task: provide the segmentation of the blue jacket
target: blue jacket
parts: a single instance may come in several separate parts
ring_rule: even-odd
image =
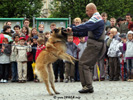
[[[96,13],[94,13],[92,17],[86,22],[77,26],[73,26],[72,28],[73,34],[73,36],[81,37],[86,36],[88,36],[88,31],[91,31],[93,34],[95,39],[98,40],[102,34],[104,30],[104,21],[101,16],[97,11]]]

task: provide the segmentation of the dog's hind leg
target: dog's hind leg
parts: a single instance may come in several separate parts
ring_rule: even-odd
[[[44,69],[40,71],[41,78],[42,78],[46,86],[46,88],[49,94],[52,95],[54,94],[50,91],[49,84],[49,76],[47,68],[47,64],[44,64],[43,68]]]
[[[54,75],[52,65],[53,64],[49,64],[48,67],[49,76],[49,80],[51,85],[51,87],[55,93],[56,94],[61,94],[55,90],[54,81]]]

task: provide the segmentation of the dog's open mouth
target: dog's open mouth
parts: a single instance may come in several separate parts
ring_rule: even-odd
[[[62,28],[62,32],[68,35],[72,35],[72,31],[71,33],[67,32],[67,29],[66,28]]]

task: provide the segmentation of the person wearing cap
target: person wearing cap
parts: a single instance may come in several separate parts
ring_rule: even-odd
[[[19,40],[19,45],[15,47],[14,52],[15,52],[17,56],[16,55],[17,60],[18,70],[18,77],[19,83],[21,83],[26,82],[27,78],[27,60],[28,62],[27,56],[27,52],[30,52],[31,50],[30,46],[28,45],[27,47],[25,44],[26,39],[24,37],[20,37]]]

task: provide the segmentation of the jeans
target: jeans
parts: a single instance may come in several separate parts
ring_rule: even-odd
[[[127,67],[128,77],[129,79],[133,79],[133,59],[127,59]]]
[[[12,76],[12,81],[14,81],[18,80],[18,75],[17,71],[18,73],[17,68],[17,62],[12,62],[11,64]]]
[[[60,79],[64,79],[64,64],[63,60],[58,59],[57,61],[53,63],[53,67],[55,78],[56,79],[58,79],[58,74],[60,74]]]
[[[33,62],[32,61],[28,61],[27,64],[27,75],[28,81],[33,81],[34,78],[33,73],[32,64]]]
[[[8,80],[9,70],[9,64],[0,64],[0,79]]]

